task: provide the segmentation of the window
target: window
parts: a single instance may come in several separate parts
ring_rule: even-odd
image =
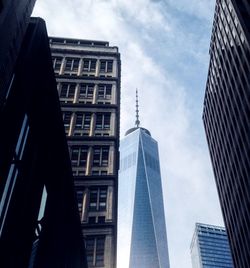
[[[104,258],[105,240],[105,236],[100,236],[92,237],[94,236],[90,236],[85,238],[86,252],[87,257],[88,267],[99,267],[104,266]]]
[[[84,99],[86,98],[91,99],[93,98],[94,86],[94,84],[80,84],[79,100]]]
[[[106,210],[107,194],[107,187],[92,187],[94,188],[90,188],[89,199],[89,211],[104,211]]]
[[[83,191],[77,191],[77,196],[78,208],[80,216],[81,219],[82,210],[83,200]]]
[[[55,57],[53,58],[52,59],[53,63],[53,67],[55,71],[59,72],[61,67],[62,59],[62,57]]]
[[[105,224],[105,216],[97,216],[99,217],[94,216],[90,216],[89,218],[88,216],[88,223],[90,224],[94,224],[98,223]]]
[[[87,113],[77,112],[76,115],[75,129],[84,129],[88,130],[90,129],[91,119],[91,113]]]
[[[16,183],[18,177],[19,171],[20,170],[22,174],[22,166],[20,165],[20,161],[22,161],[23,155],[25,151],[26,147],[27,138],[29,133],[28,116],[25,114],[20,130],[20,131],[17,142],[15,147],[15,151],[13,152],[11,164],[8,173],[7,179],[3,190],[3,194],[1,198],[1,205],[0,216],[1,224],[3,227],[5,223],[5,219],[4,212],[8,211],[8,207],[11,201],[13,201],[13,189]]]
[[[71,151],[71,160],[72,166],[77,166],[86,167],[88,152],[88,147],[86,146],[72,146]]]
[[[71,112],[63,112],[63,119],[64,125],[65,127],[69,127],[70,126],[71,116]]]
[[[93,166],[108,166],[109,151],[109,147],[107,146],[94,146],[93,159]]]
[[[110,129],[110,115],[111,117],[110,113],[106,113],[102,114],[101,113],[97,113],[96,116],[96,130],[106,130]]]
[[[84,114],[82,113],[76,113],[76,116],[75,129],[82,129],[83,125],[83,120]]]
[[[98,223],[105,223],[105,216],[99,216],[98,219]]]
[[[101,99],[111,99],[112,85],[110,84],[100,84],[98,87],[98,98]]]
[[[113,60],[101,60],[100,63],[100,72],[112,72],[113,68]]]
[[[87,113],[84,115],[84,119],[83,128],[86,129],[90,129],[91,119],[91,113]]]
[[[72,71],[77,72],[78,70],[79,63],[79,59],[75,58],[66,58],[65,71]]]
[[[61,88],[60,97],[63,98],[74,98],[75,92],[75,90],[76,84],[72,83],[62,83]]]
[[[96,217],[92,216],[88,218],[88,223],[91,224],[95,224],[96,222]]]
[[[92,72],[94,72],[96,68],[96,59],[84,59],[83,62],[83,71]]]

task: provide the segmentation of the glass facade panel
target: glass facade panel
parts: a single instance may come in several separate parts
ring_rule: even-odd
[[[234,268],[233,264],[227,236],[225,228],[216,226],[208,225],[197,223],[195,231],[191,245],[191,252],[192,262],[193,268],[212,268],[217,267]]]
[[[119,191],[118,218],[119,225],[118,234],[118,265],[124,266],[124,262],[129,268],[146,268],[169,267],[169,262],[167,240],[164,211],[159,161],[157,142],[153,139],[145,129],[137,128],[122,140],[120,150],[121,154],[120,158]],[[123,200],[127,200],[125,203]]]

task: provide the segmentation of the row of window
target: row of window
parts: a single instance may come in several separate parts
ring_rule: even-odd
[[[60,83],[62,84],[58,87],[59,95],[61,102],[73,103],[75,97],[77,98],[77,102],[82,103],[92,103],[92,100],[94,96],[95,88],[95,84],[93,83],[83,83],[79,84],[79,90],[76,83]],[[112,89],[112,84],[99,84],[96,88],[96,96],[99,104],[100,103],[104,103],[101,101],[107,101],[107,103],[111,103]]]
[[[60,92],[59,96],[62,98],[74,98],[76,92],[76,88],[77,84],[75,83],[61,83]],[[79,99],[86,98],[93,98],[95,84],[91,83],[83,83],[79,85]],[[112,84],[99,84],[98,86],[98,90],[97,92],[98,98],[111,99],[112,88]]]
[[[89,147],[87,146],[73,146],[70,148],[70,152],[72,167],[80,166],[82,167],[86,167],[88,154]],[[106,167],[108,166],[109,154],[109,146],[93,146],[92,149],[93,147],[92,167]]]
[[[90,190],[90,195],[89,210],[92,211],[105,211],[106,209],[107,191],[107,187],[103,188],[99,188],[93,189]]]
[[[88,207],[88,211],[96,211],[94,212],[102,211],[106,211],[107,199],[107,186],[103,186],[101,187],[91,187],[89,188],[88,201],[87,199]],[[83,192],[78,190],[77,195],[79,211],[81,214],[82,210],[83,196]]]
[[[108,187],[106,186],[91,186],[93,187],[89,187],[87,191],[77,191],[77,195],[78,207],[79,212],[82,223],[95,224],[100,223],[102,224],[106,222],[107,204],[108,204],[107,200],[108,196]],[[83,207],[83,199],[84,201],[84,206],[86,207]]]
[[[82,65],[80,65],[80,59],[78,58],[69,57],[65,58],[65,63],[63,64],[62,65],[64,57],[53,57],[53,66],[55,71],[58,72],[62,71],[65,72],[78,72],[80,68],[80,73],[89,72],[95,72],[97,67],[97,59],[93,59],[85,58],[84,57]],[[113,72],[113,60],[107,60],[101,59],[100,61],[99,68],[99,72],[102,73],[109,73]],[[60,69],[64,68],[63,69],[63,70]]]
[[[109,134],[111,123],[111,114],[110,112],[106,113],[97,113],[93,114],[88,112],[77,112],[75,113],[66,111],[62,113],[62,115],[66,133],[67,135],[80,136],[88,136],[91,126],[92,119],[93,120],[95,133],[96,136],[103,134],[105,136],[109,136],[110,132]],[[72,131],[70,134],[69,131],[71,125]],[[105,133],[100,133],[103,132]]]

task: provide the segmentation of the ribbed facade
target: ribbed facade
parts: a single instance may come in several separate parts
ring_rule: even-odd
[[[210,60],[204,104],[203,119],[213,167],[225,224],[228,234],[235,267],[250,267],[250,158],[250,45],[249,47],[250,6],[249,1],[244,0],[236,1],[221,0],[216,2],[215,15],[214,19],[210,51]]]
[[[234,268],[232,259],[226,231],[224,227],[210,225],[198,223],[196,223],[195,230],[190,249],[191,250],[192,264],[192,268]]]
[[[120,81],[120,55],[117,47],[111,47],[108,42],[55,38],[51,37],[50,43],[59,96],[61,103],[62,113],[69,149],[77,194],[78,204],[89,267],[116,268],[116,245],[117,223],[117,184],[119,159],[118,155],[119,139]]]

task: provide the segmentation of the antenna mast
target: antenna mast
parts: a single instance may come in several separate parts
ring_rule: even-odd
[[[136,119],[135,124],[138,129],[140,124],[139,117],[139,111],[138,96],[138,91],[136,87]]]

